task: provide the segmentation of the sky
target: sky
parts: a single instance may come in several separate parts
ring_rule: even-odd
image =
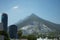
[[[0,0],[0,23],[1,21],[1,17],[2,13],[7,13],[8,15],[8,25],[11,25],[17,23],[19,21],[21,21],[25,18],[29,16],[33,13],[41,18],[45,19],[46,20],[50,21],[57,24],[60,24],[60,0]]]

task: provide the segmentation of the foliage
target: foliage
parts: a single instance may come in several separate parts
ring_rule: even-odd
[[[47,35],[40,33],[42,34],[38,35],[38,38],[42,37],[40,38],[45,38],[46,36]]]
[[[8,33],[4,31],[0,31],[0,35],[4,35],[4,40],[10,40]]]
[[[18,33],[19,38],[21,38],[22,34],[22,30],[19,30]]]
[[[51,37],[52,39],[56,37],[56,33],[54,32],[50,32],[49,34],[48,32],[48,36],[49,40]]]
[[[29,37],[27,36],[21,36],[21,38],[27,39]]]
[[[34,35],[28,35],[28,40],[37,40],[36,36]]]

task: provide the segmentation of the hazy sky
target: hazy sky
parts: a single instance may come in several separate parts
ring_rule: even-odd
[[[44,19],[55,23],[60,24],[60,0],[0,0],[0,23],[1,21],[1,15],[4,11],[5,12],[8,14],[8,25],[10,25],[16,23],[20,20],[20,21],[33,13],[34,13],[38,16]]]

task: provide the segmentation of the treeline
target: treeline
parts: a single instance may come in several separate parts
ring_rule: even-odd
[[[60,34],[60,32],[50,32],[46,34],[42,34],[42,33],[38,35],[37,36],[33,34],[29,35],[25,35],[25,36],[22,35],[22,31],[20,31],[22,30],[18,31],[19,38],[21,39],[25,38],[23,39],[34,40],[38,40],[36,39],[41,37],[42,38],[46,38],[47,36],[48,39],[52,39],[57,38],[59,40]]]

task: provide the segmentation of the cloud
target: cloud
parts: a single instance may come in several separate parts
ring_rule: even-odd
[[[15,6],[11,9],[18,9],[20,7],[17,6]]]

